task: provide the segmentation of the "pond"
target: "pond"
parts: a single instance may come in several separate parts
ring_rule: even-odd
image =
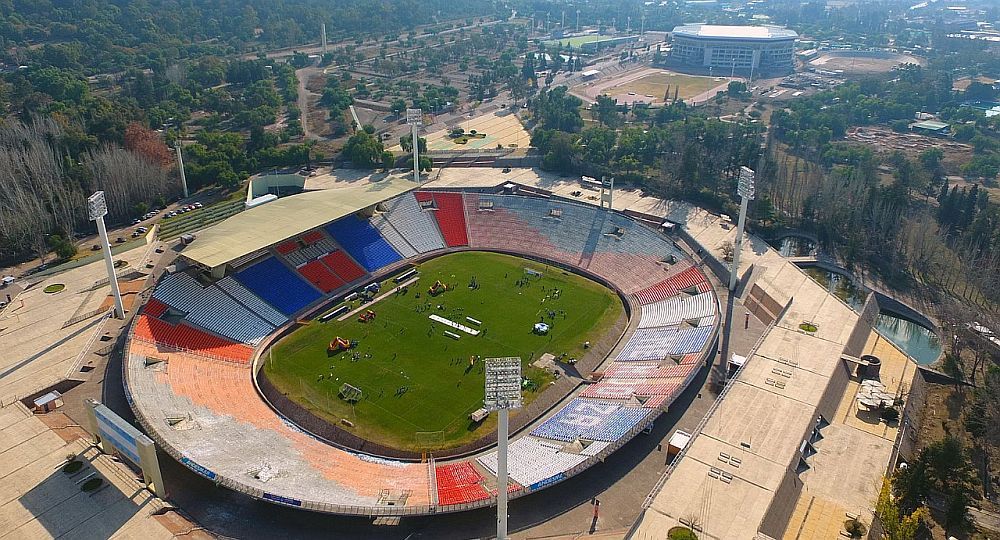
[[[930,364],[938,358],[942,349],[938,336],[932,331],[916,323],[883,311],[877,319],[876,328],[886,337],[921,364]],[[858,287],[845,275],[817,267],[806,267],[802,270],[858,312],[863,306],[866,293]]]
[[[776,248],[783,257],[797,257],[815,255],[817,245],[812,240],[797,236],[785,236],[769,242]]]

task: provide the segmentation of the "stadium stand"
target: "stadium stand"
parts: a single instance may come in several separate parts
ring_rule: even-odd
[[[699,292],[707,292],[711,290],[706,278],[698,268],[690,267],[655,284],[635,293],[636,299],[643,305],[654,303],[669,297],[674,296],[685,290],[693,289]]]
[[[429,466],[424,463],[410,464],[351,453],[324,443],[291,426],[264,403],[254,391],[247,367],[210,361],[183,353],[157,354],[169,360],[169,368],[160,374],[144,368],[143,358],[133,353],[129,368],[129,387],[134,397],[147,403],[153,400],[158,406],[143,408],[157,416],[140,418],[144,424],[167,425],[169,417],[180,410],[188,411],[190,421],[200,429],[171,431],[171,440],[185,442],[186,457],[195,463],[214,463],[223,468],[211,470],[263,491],[293,493],[346,504],[370,507],[385,505],[383,494],[405,498],[406,505],[426,505],[430,503]],[[263,456],[249,468],[247,463],[231,459],[232,455]],[[306,491],[298,487],[309,485]]]
[[[289,320],[288,318],[268,304],[237,281],[231,276],[227,276],[216,283],[217,286],[243,305],[255,313],[275,327],[279,327]]]
[[[337,250],[336,244],[321,231],[317,230],[308,234],[314,241],[305,247],[284,256],[293,266],[298,267],[325,254]]]
[[[323,256],[319,259],[342,280],[348,284],[366,275],[365,271],[356,263],[343,251],[338,250]]]
[[[377,214],[371,218],[371,223],[377,228],[379,232],[400,255],[404,258],[409,258],[418,254],[418,251],[405,239],[403,235],[392,226],[384,214]]]
[[[324,293],[327,294],[345,285],[345,282],[334,274],[321,260],[314,260],[296,269],[298,272]]]
[[[202,287],[197,280],[185,273],[167,274],[155,289],[153,297],[170,306],[185,312],[185,320],[200,327],[236,341],[252,344],[256,344],[273,331],[275,327],[236,301],[216,286]]]
[[[269,257],[261,261],[245,268],[234,274],[235,279],[255,294],[276,308],[286,316],[290,316],[322,297],[320,293],[274,257]]]
[[[177,325],[173,325],[146,314],[140,314],[135,324],[134,336],[140,339],[175,349],[188,350],[195,354],[204,355],[213,358],[240,363],[248,363],[254,351],[249,347],[225,339],[181,323]]]
[[[622,361],[651,360],[660,360],[668,356],[671,352],[673,343],[677,334],[677,327],[660,327],[647,329],[639,329],[634,332],[615,360]]]
[[[418,202],[425,202],[433,200],[436,208],[434,215],[443,239],[448,247],[454,247],[465,246],[469,244],[466,226],[463,195],[459,193],[445,193],[415,192],[415,196]]]
[[[433,467],[425,463],[405,463],[347,451],[310,437],[270,408],[255,392],[248,364],[254,350],[238,341],[255,344],[262,327],[269,333],[327,294],[401,259],[449,247],[511,250],[585,268],[605,279],[637,300],[639,324],[600,378],[530,431],[517,436],[510,446],[511,492],[536,490],[576,473],[608,448],[617,448],[672,402],[702,368],[702,353],[715,329],[717,303],[706,278],[672,242],[657,231],[623,215],[563,199],[458,192],[414,192],[385,202],[386,211],[365,220],[354,214],[276,245],[269,256],[206,288],[191,276],[163,278],[134,324],[129,349],[127,389],[143,403],[133,408],[146,429],[169,430],[169,441],[193,461],[221,468],[212,472],[251,490],[320,501],[324,511],[353,513],[390,507],[430,506],[435,498],[439,507],[489,504],[496,490],[482,470],[496,473],[496,451]],[[228,457],[232,455],[266,456],[260,472]],[[166,429],[181,413],[200,429]],[[169,360],[169,365],[145,362],[146,354]]]
[[[698,352],[704,347],[712,333],[712,327],[700,327],[688,329],[680,329],[677,333],[669,348],[668,354],[686,354]]]
[[[486,499],[490,497],[490,492],[482,485],[486,478],[469,462],[459,462],[435,467],[435,472],[439,505],[451,505],[468,503]]]
[[[381,236],[377,228],[367,221],[360,218],[356,215],[351,215],[326,225],[327,232],[359,263],[369,272],[377,270],[402,258],[398,252]]]
[[[317,230],[312,231],[308,232],[301,237],[301,241],[309,245],[322,241],[325,237],[321,231]]]
[[[153,317],[160,318],[168,310],[169,306],[158,300],[154,297],[147,302],[144,308],[143,312]]]
[[[622,407],[616,404],[593,401],[578,398],[572,401],[532,431],[531,434],[537,437],[568,442],[579,438],[611,442],[621,437],[646,417],[648,411],[641,409]]]
[[[525,436],[514,441],[509,445],[508,456],[508,471],[511,478],[523,486],[529,487],[542,482],[564,474],[568,470],[586,460],[587,456],[561,451],[562,444],[536,438],[532,436]],[[477,459],[480,464],[495,475],[497,470],[497,453],[494,451]]]
[[[715,316],[715,299],[712,293],[703,293],[692,296],[681,295],[668,298],[655,303],[643,305],[639,328],[645,328],[675,325],[687,320],[701,319]]]
[[[397,230],[414,249],[421,253],[425,253],[439,249],[443,249],[445,245],[434,219],[425,212],[421,210],[419,204],[412,194],[406,193],[387,203],[388,209],[385,216],[391,226]]]

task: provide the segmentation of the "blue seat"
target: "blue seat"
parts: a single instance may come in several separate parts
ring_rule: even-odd
[[[290,316],[304,308],[321,297],[318,291],[279,261],[272,256],[240,271],[234,275],[237,280],[257,295],[286,315]]]
[[[363,220],[356,215],[352,215],[327,225],[326,229],[343,248],[370,273],[387,265],[402,259],[401,255],[384,239],[376,228],[368,220]]]

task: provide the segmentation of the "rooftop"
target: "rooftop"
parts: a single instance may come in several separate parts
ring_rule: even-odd
[[[279,199],[270,203],[247,210],[199,233],[197,239],[182,252],[185,257],[208,268],[214,268],[277,243],[288,238],[305,232],[416,188],[416,184],[402,177],[390,176],[379,181],[370,178],[342,188],[307,192]]]
[[[699,38],[729,38],[755,40],[775,40],[794,39],[799,36],[796,32],[785,28],[772,26],[732,26],[697,24],[689,24],[675,27],[672,34]]]
[[[949,127],[949,124],[943,122],[931,120],[926,120],[913,124],[912,128],[913,127],[919,129],[932,130],[936,131],[945,129]]]

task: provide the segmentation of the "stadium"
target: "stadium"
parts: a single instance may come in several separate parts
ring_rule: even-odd
[[[777,27],[757,26],[727,26],[700,24],[676,26],[671,33],[673,44],[670,54],[671,61],[678,65],[712,69],[749,70],[768,72],[790,71],[793,66],[793,55],[797,33],[791,30]]]
[[[508,183],[487,187],[429,187],[392,177],[336,189],[307,191],[248,210],[200,233],[194,241],[168,252],[156,284],[129,331],[124,368],[126,395],[136,418],[162,450],[199,475],[258,500],[328,513],[365,516],[407,516],[462,511],[496,504],[496,420],[482,412],[482,357],[519,356],[523,362],[525,406],[511,416],[510,497],[524,496],[560,482],[599,463],[653,423],[688,386],[715,351],[720,305],[703,271],[668,235],[665,218],[634,211],[623,212]]]

